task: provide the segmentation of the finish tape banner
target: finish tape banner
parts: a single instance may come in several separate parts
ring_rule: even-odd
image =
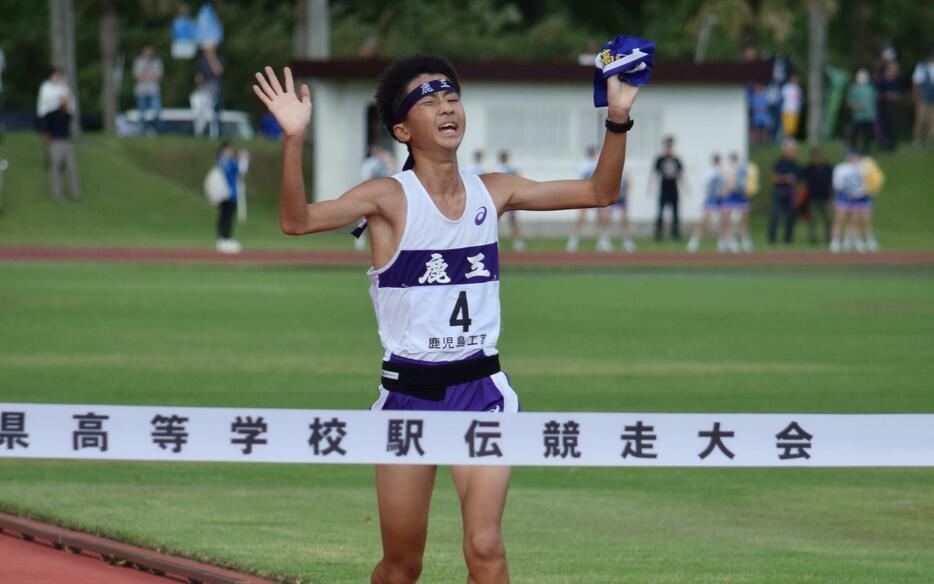
[[[889,467],[934,466],[934,414],[721,414],[556,412],[548,413],[378,412],[351,410],[313,410],[0,403],[0,458],[100,459],[105,460],[384,464],[711,467]]]

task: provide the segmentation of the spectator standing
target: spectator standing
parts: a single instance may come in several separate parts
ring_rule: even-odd
[[[914,139],[913,143],[916,148],[930,147],[934,142],[934,44],[928,50],[927,59],[917,64],[912,75],[913,97],[915,108]]]
[[[467,169],[468,171],[478,175],[482,175],[486,172],[484,164],[484,151],[481,149],[476,149],[473,153],[473,160],[471,164]]]
[[[517,217],[517,212],[508,210],[505,214],[508,219],[512,241],[513,251],[525,251],[526,245],[521,235]],[[508,151],[503,150],[499,152],[498,159],[499,163],[497,167],[496,172],[513,175],[519,175],[519,170],[511,164],[509,160],[510,157]]]
[[[161,98],[160,85],[164,70],[162,60],[157,56],[153,45],[147,43],[133,62],[133,73],[135,81],[134,92],[137,102],[137,108],[140,115],[141,128],[144,134],[149,123],[155,133],[161,133]]]
[[[847,91],[847,105],[851,112],[850,145],[864,153],[868,152],[874,137],[876,117],[876,94],[875,89],[871,83],[869,74],[866,69],[860,68],[855,77],[855,81]]]
[[[371,144],[368,148],[368,156],[364,161],[361,170],[361,180],[363,181],[392,176],[395,163],[390,154],[383,148],[376,144]]]
[[[729,210],[724,206],[728,188],[728,178],[721,166],[721,156],[715,153],[712,157],[712,163],[704,178],[703,185],[705,196],[701,217],[690,238],[687,247],[687,252],[694,253],[699,249],[701,239],[712,218],[719,218],[719,234],[717,248],[718,252],[728,251],[728,246],[725,235],[728,224]]]
[[[249,169],[250,159],[249,151],[245,148],[241,148],[236,151],[237,157],[238,172],[237,185],[237,210],[238,222],[242,224],[246,222],[247,218],[247,194],[245,177]]]
[[[790,71],[790,65],[787,59],[783,57],[778,57],[773,60],[772,71],[772,76],[770,81],[766,88],[766,95],[769,106],[770,117],[770,121],[772,125],[769,129],[771,143],[779,143],[781,139],[782,129],[782,88],[788,79]]]
[[[36,113],[39,123],[40,134],[48,134],[44,130],[44,119],[50,113],[59,109],[62,102],[65,101],[69,104],[69,113],[74,114],[74,109],[72,95],[64,74],[62,70],[56,68],[51,71],[49,78],[44,81],[40,86],[37,102]]]
[[[897,108],[902,92],[902,86],[898,76],[899,71],[897,62],[893,60],[886,60],[883,65],[881,76],[876,83],[879,131],[879,146],[882,151],[893,152],[897,146]]]
[[[61,183],[60,172],[63,165],[67,174],[70,195],[72,199],[79,200],[81,196],[77,164],[73,144],[71,140],[71,124],[73,107],[67,98],[62,98],[57,109],[44,115],[44,126],[48,139],[50,168],[51,198],[55,201],[61,201]]]
[[[886,66],[890,63],[895,63],[897,67],[897,53],[894,47],[891,43],[886,43],[881,52],[879,61],[876,64],[873,71],[873,82],[877,83],[883,77]]]
[[[209,135],[214,116],[213,103],[214,96],[204,87],[201,74],[196,72],[195,77],[195,90],[190,94],[189,99],[193,125],[193,132],[196,137]]]
[[[782,117],[782,128],[784,137],[794,139],[797,135],[802,107],[803,97],[797,73],[792,73],[789,77],[787,82],[782,86],[781,93],[782,103],[781,107]]]
[[[3,86],[2,77],[5,70],[6,66],[5,54],[2,48],[0,48],[0,136],[2,136],[4,129],[4,123],[3,119],[4,115],[3,104]]]
[[[224,142],[221,147],[218,158],[217,165],[223,174],[228,186],[228,197],[218,204],[218,214],[217,227],[218,239],[215,247],[220,253],[238,254],[242,249],[241,244],[232,237],[233,231],[233,220],[237,207],[239,182],[241,167],[236,151],[229,143]]]
[[[764,86],[755,83],[749,95],[750,123],[750,140],[752,144],[759,145],[769,143],[769,130],[771,126],[771,116],[769,110],[768,98]]]
[[[195,79],[200,78],[200,90],[210,97],[212,116],[209,126],[210,137],[217,138],[220,134],[220,112],[222,105],[222,82],[224,71],[223,59],[216,53],[216,45],[209,43],[202,45],[202,54],[197,63],[197,75]]]
[[[833,187],[832,179],[833,175],[833,169],[820,149],[814,147],[810,153],[809,163],[803,170],[803,179],[806,185],[808,194],[807,210],[810,217],[808,228],[808,239],[810,244],[815,244],[819,242],[817,235],[817,223],[819,219],[823,226],[823,244],[828,244],[831,239],[831,220],[830,199]]]
[[[674,153],[674,138],[669,136],[664,139],[662,154],[656,160],[649,181],[650,195],[652,185],[655,180],[659,180],[659,194],[658,211],[655,228],[655,240],[659,242],[662,238],[664,219],[664,208],[671,206],[671,236],[673,240],[680,240],[680,227],[678,215],[679,195],[679,185],[686,187],[683,172],[684,167],[681,161]]]
[[[793,235],[794,219],[794,205],[796,193],[796,187],[800,173],[796,159],[797,155],[797,147],[794,140],[786,138],[782,146],[782,155],[775,163],[773,167],[773,185],[772,198],[768,224],[768,244],[775,244],[780,219],[784,221],[783,241],[787,244],[791,243]]]
[[[59,109],[63,102],[68,104],[67,113],[73,115],[75,110],[71,91],[62,69],[54,68],[48,77],[40,86],[37,99],[36,113],[37,129],[44,143],[42,148],[46,166],[49,167],[51,161],[50,156],[51,149],[50,145],[51,139],[48,127],[49,115]]]

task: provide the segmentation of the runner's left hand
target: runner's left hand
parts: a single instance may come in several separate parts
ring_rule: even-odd
[[[637,95],[639,88],[623,81],[616,74],[607,79],[607,88],[608,108],[607,117],[612,121],[620,123],[626,122],[629,118],[629,114]]]

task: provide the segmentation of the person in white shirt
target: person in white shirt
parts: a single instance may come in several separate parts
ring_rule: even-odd
[[[209,90],[205,88],[202,77],[200,73],[196,73],[195,78],[196,89],[189,95],[189,100],[193,124],[193,132],[196,137],[205,136],[209,134],[209,127],[214,117],[214,98]]]
[[[47,115],[52,112],[58,110],[61,104],[66,101],[68,102],[68,111],[73,114],[75,110],[70,88],[67,83],[64,73],[61,69],[56,68],[51,71],[49,78],[44,81],[40,86],[36,108],[36,114],[40,121]]]
[[[65,143],[54,138],[50,129],[54,129],[57,138],[62,132],[60,115],[66,114],[72,117],[76,110],[74,100],[64,72],[58,68],[54,68],[47,79],[40,85],[36,106],[37,128],[43,141],[43,152],[47,166],[51,168],[57,156],[53,157],[51,153],[53,142]],[[75,174],[69,171],[70,176]],[[73,180],[71,184],[77,184]]]
[[[137,100],[137,107],[140,117],[140,128],[145,133],[146,128],[151,125],[152,129],[155,133],[161,132],[161,98],[160,85],[163,74],[163,63],[156,53],[152,44],[145,44],[133,64],[133,75],[135,80],[134,93]]]
[[[802,91],[799,82],[798,74],[792,73],[789,77],[787,82],[783,85],[781,91],[782,103],[781,107],[782,119],[782,125],[784,136],[788,138],[795,138],[798,130],[801,109],[802,107]]]

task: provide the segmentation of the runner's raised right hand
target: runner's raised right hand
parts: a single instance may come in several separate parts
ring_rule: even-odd
[[[309,124],[312,107],[310,96],[310,91],[307,84],[302,84],[300,89],[301,99],[296,96],[292,75],[289,67],[284,68],[285,91],[281,86],[272,68],[268,66],[264,68],[266,76],[259,72],[255,74],[258,84],[252,86],[255,94],[266,106],[276,119],[286,136],[293,136],[303,133]]]

